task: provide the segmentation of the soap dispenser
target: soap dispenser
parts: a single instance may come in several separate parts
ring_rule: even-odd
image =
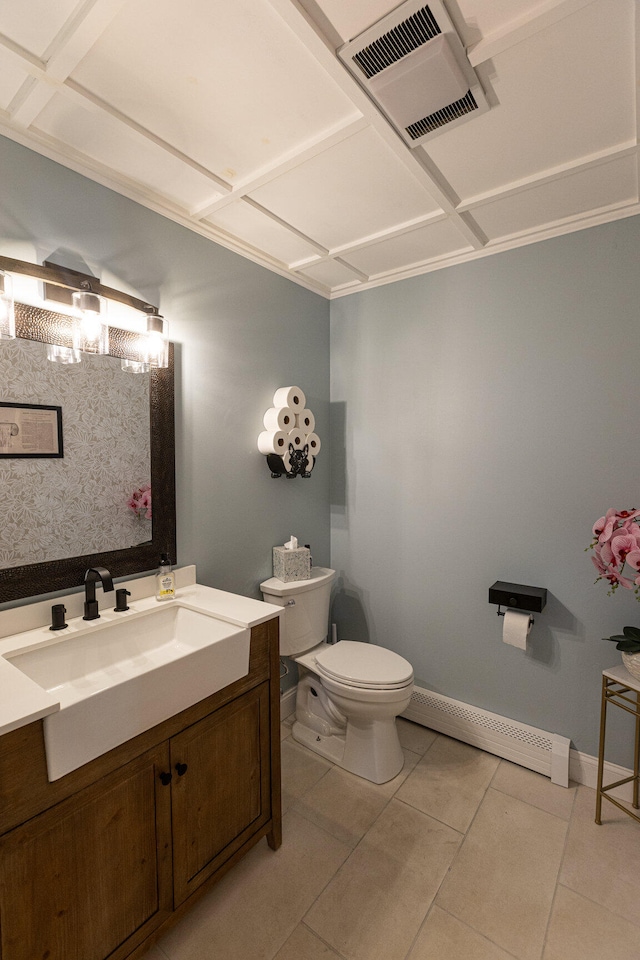
[[[175,598],[175,575],[172,570],[170,560],[166,554],[162,554],[160,561],[157,579],[157,583],[156,600],[163,601]]]

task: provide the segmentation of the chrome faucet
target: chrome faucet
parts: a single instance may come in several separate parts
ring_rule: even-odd
[[[98,602],[96,599],[96,585],[98,581],[102,582],[104,592],[109,592],[114,590],[111,574],[105,568],[98,567],[94,568],[89,568],[86,572],[84,580],[85,586],[84,620],[93,620],[99,618]]]

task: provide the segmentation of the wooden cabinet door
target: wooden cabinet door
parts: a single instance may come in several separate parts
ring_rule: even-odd
[[[108,956],[125,956],[168,916],[172,908],[170,829],[170,787],[163,787],[158,774],[168,769],[168,749],[166,744],[137,758],[126,766],[15,829],[0,839],[0,960],[103,960]],[[130,943],[120,951],[118,947],[126,941]]]
[[[244,842],[270,817],[270,774],[269,685],[265,682],[171,739],[174,885],[174,897],[176,906],[241,847]]]

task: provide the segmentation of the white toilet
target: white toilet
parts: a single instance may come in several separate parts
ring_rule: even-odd
[[[326,644],[331,586],[336,572],[327,568],[315,567],[309,580],[286,582],[273,577],[260,585],[265,602],[285,607],[286,613],[280,618],[280,653],[293,659],[298,665],[300,673],[296,701],[296,719],[292,730],[294,739],[347,770],[375,783],[384,783],[398,774],[403,766],[404,759],[394,719],[408,707],[413,687],[413,670],[409,662],[394,652],[372,644],[344,640],[332,645]]]

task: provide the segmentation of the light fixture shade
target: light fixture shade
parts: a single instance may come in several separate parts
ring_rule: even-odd
[[[79,291],[72,294],[73,307],[76,312],[72,327],[73,349],[87,353],[105,355],[109,352],[108,331],[108,326],[105,315],[106,303],[104,298],[91,292]]]
[[[12,290],[12,280],[11,276],[3,271],[0,271],[0,339],[13,339],[16,337],[15,328],[15,321],[14,304]]]
[[[169,357],[168,322],[158,314],[147,316],[147,328],[146,359],[150,367],[159,368],[167,368]]]
[[[126,359],[121,359],[121,369],[126,372],[137,374],[138,373],[148,373],[150,368],[148,362]]]
[[[80,351],[69,347],[51,344],[47,344],[47,358],[49,361],[63,364],[73,364],[81,362],[81,355]]]

